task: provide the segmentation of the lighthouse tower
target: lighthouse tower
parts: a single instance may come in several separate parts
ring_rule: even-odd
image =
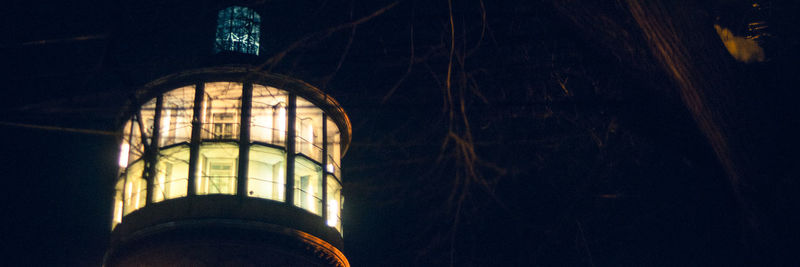
[[[264,71],[254,64],[265,53],[262,48],[262,14],[254,7],[236,5],[214,8],[212,22],[197,26],[217,25],[208,28],[208,46],[197,51],[207,51],[210,59],[189,68],[180,68],[145,83],[137,88],[125,110],[121,125],[119,171],[116,179],[111,222],[111,242],[104,260],[104,266],[350,266],[342,251],[342,215],[343,201],[340,162],[350,142],[351,127],[348,117],[338,102],[312,85],[297,79]]]

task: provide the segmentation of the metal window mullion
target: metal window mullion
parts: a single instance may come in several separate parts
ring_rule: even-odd
[[[327,167],[327,160],[328,156],[327,151],[327,118],[325,113],[323,111],[322,118],[322,161],[321,159],[323,177],[322,178],[322,212],[323,224],[327,226],[327,193],[327,178],[328,174]]]
[[[204,83],[197,83],[195,87],[195,92],[192,122],[192,129],[190,143],[190,150],[188,183],[187,196],[192,196],[196,195],[197,166],[199,158],[199,150],[201,141],[202,127],[202,120],[205,118],[201,118],[204,98],[205,95],[204,90]]]
[[[145,178],[147,183],[146,188],[146,197],[145,206],[146,206],[152,203],[153,192],[154,188],[154,180],[156,172],[156,163],[158,155],[158,149],[160,134],[161,111],[163,104],[163,95],[159,95],[157,98],[153,124],[153,130],[148,151],[146,151],[145,162]]]
[[[286,146],[287,151],[286,174],[286,184],[285,188],[286,192],[286,203],[289,205],[294,205],[294,186],[295,160],[295,147],[296,101],[296,94],[293,92],[289,92],[289,99],[287,115],[288,116],[287,121]]]
[[[248,196],[247,189],[247,183],[249,163],[250,133],[250,121],[252,106],[252,93],[253,87],[251,82],[245,82],[242,88],[240,125],[239,146],[238,174],[237,181],[237,194],[243,198]]]

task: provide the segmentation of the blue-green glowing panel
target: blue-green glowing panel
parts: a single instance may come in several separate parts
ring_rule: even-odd
[[[214,49],[216,53],[223,51],[230,51],[256,55],[259,55],[260,29],[261,22],[260,15],[250,8],[237,6],[232,6],[221,10],[218,14],[218,19],[215,44]]]

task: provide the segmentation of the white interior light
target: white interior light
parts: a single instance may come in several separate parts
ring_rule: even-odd
[[[119,167],[123,167],[123,168],[127,166],[129,153],[130,147],[128,143],[127,142],[121,144],[120,151],[119,159],[118,163]]]

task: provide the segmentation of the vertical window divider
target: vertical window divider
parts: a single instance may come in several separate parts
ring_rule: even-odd
[[[287,205],[294,206],[294,186],[295,160],[295,148],[296,104],[296,93],[289,91],[289,98],[288,109],[286,147],[287,151],[286,174],[285,196]]]
[[[190,144],[190,154],[188,171],[189,171],[187,184],[188,182],[187,196],[191,197],[196,195],[196,190],[197,172],[199,157],[199,149],[201,141],[202,127],[202,119],[201,117],[204,98],[204,83],[200,82],[195,85],[195,91],[193,111],[192,122],[191,121],[192,126]]]
[[[322,201],[322,211],[321,213],[323,221],[323,224],[327,226],[327,222],[328,218],[327,209],[328,204],[327,201],[327,176],[328,178],[327,163],[328,156],[327,151],[327,117],[325,112],[323,112],[322,115],[322,158],[321,162],[322,166]]]
[[[145,178],[147,183],[146,186],[146,195],[145,206],[150,205],[152,201],[156,171],[156,162],[158,158],[159,151],[158,151],[160,132],[161,111],[163,103],[163,94],[160,94],[156,100],[156,107],[152,125],[153,129],[149,148],[146,152],[145,161]]]
[[[247,188],[249,161],[250,135],[250,125],[252,109],[252,96],[253,86],[252,82],[245,81],[242,87],[241,110],[239,144],[239,154],[237,180],[237,188],[236,192],[242,199],[248,196]]]

